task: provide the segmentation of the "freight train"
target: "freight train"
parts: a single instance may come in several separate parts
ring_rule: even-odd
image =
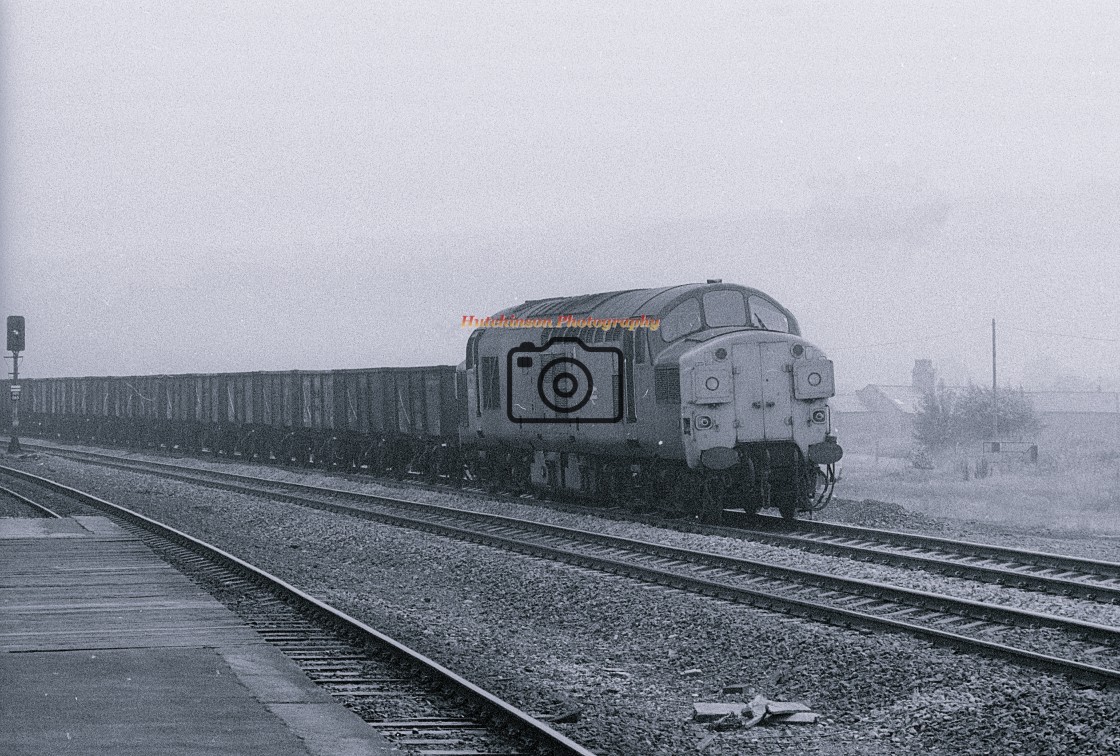
[[[717,281],[695,284],[529,301],[482,320],[467,341],[465,360],[457,366],[314,371],[34,379],[22,381],[21,433],[68,441],[208,453],[227,457],[468,482],[509,491],[535,490],[666,509],[717,521],[725,508],[777,508],[787,519],[824,505],[835,481],[834,466],[843,454],[831,426],[828,398],[834,395],[833,365],[819,348],[803,339],[793,313],[759,290]]]

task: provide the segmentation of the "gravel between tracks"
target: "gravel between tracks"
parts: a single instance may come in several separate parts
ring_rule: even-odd
[[[0,493],[0,517],[11,518],[36,518],[44,516],[26,504],[18,501],[4,494]]]
[[[906,636],[862,634],[660,588],[641,587],[633,581],[386,526],[349,520],[301,508],[53,458],[17,460],[18,466],[59,479],[170,522],[245,557],[397,637],[531,712],[581,711],[579,722],[557,726],[565,733],[605,753],[626,756],[697,754],[697,744],[711,731],[689,721],[693,701],[717,699],[724,684],[741,683],[772,698],[803,700],[828,718],[818,725],[765,727],[719,733],[703,754],[895,754],[904,750],[940,754],[1120,754],[1119,692],[1079,689],[1063,680],[978,657],[958,655]]]
[[[955,597],[1120,627],[1120,604],[1107,604],[1084,599],[1059,596],[940,575],[915,569],[855,561],[846,557],[811,553],[788,547],[774,546],[734,538],[692,534],[639,523],[559,510],[539,503],[502,500],[474,494],[461,495],[418,488],[394,487],[358,478],[237,464],[216,464],[194,459],[176,460],[176,464],[314,485],[325,485],[339,489],[390,496],[428,503],[469,508],[474,510],[632,538],[642,539],[684,548],[697,549],[748,559],[771,562],[793,568],[804,569],[950,595]],[[870,517],[874,513],[893,512],[894,506],[879,502],[866,502],[854,510]],[[912,525],[926,521],[936,525],[932,518],[906,515],[902,518]],[[137,454],[137,459],[150,459]]]

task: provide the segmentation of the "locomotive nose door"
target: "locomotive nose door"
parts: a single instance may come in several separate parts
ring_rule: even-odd
[[[736,411],[739,428],[739,441],[744,442],[764,440],[788,440],[793,438],[790,372],[786,369],[789,358],[788,345],[784,342],[764,342],[734,345],[732,355],[735,370]]]

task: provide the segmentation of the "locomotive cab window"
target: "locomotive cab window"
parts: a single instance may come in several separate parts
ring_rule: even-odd
[[[771,303],[758,296],[750,296],[749,305],[751,318],[750,323],[751,327],[786,333],[790,330],[787,317]]]
[[[702,328],[700,305],[699,301],[693,297],[679,304],[666,316],[661,324],[660,331],[665,342],[672,342],[686,335],[697,331]]]
[[[704,317],[706,323],[709,328],[728,326],[743,326],[747,325],[746,303],[741,292],[732,290],[707,291],[703,296]]]

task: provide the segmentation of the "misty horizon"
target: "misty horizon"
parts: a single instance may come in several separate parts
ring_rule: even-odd
[[[1115,387],[1120,354],[1120,233],[1114,221],[1120,193],[1118,8],[1091,5],[1049,10],[948,4],[925,10],[895,5],[715,4],[694,12],[677,5],[435,6],[341,4],[313,11],[296,6],[126,3],[105,6],[9,2],[3,6],[3,163],[0,303],[28,320],[27,377],[312,369],[459,363],[468,334],[459,324],[463,314],[490,315],[525,300],[721,279],[766,291],[798,316],[804,335],[834,359],[840,388],[907,383],[915,359],[932,358],[945,374],[990,384],[990,320],[998,321],[1000,384],[1038,388],[1075,380]]]

